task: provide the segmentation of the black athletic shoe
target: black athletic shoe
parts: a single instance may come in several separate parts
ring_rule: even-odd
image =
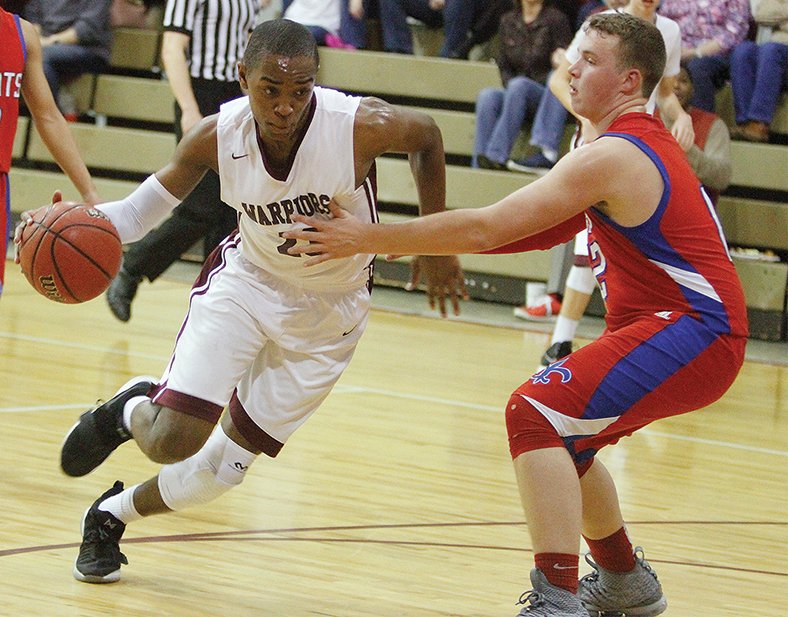
[[[120,566],[129,562],[119,548],[119,543],[126,525],[109,512],[99,510],[98,505],[107,498],[122,492],[124,484],[120,481],[116,481],[112,488],[100,496],[84,514],[81,525],[82,543],[72,571],[75,578],[80,581],[90,583],[111,583],[120,580]]]
[[[126,402],[133,397],[146,395],[153,384],[152,377],[136,377],[125,384],[112,399],[82,414],[66,436],[61,451],[61,467],[68,476],[83,476],[97,467],[120,445],[133,437],[123,424],[123,408]]]
[[[136,278],[128,274],[122,267],[115,278],[114,278],[107,291],[106,297],[111,311],[116,318],[123,322],[129,321],[131,314],[131,304],[136,294],[141,278]]]
[[[565,341],[561,342],[556,342],[547,349],[541,359],[541,366],[545,367],[571,354],[573,350],[572,349],[572,341]]]

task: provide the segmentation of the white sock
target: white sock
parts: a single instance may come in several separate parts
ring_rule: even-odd
[[[551,345],[558,342],[571,341],[573,340],[579,324],[579,320],[573,320],[559,314],[556,321],[551,342]]]
[[[150,401],[150,398],[146,396],[138,396],[130,399],[124,404],[123,415],[123,423],[125,428],[131,433],[131,416],[136,406],[143,401]]]
[[[547,148],[543,148],[541,149],[543,156],[553,163],[557,162],[558,155],[557,151]]]
[[[125,524],[127,524],[143,518],[137,511],[134,505],[133,496],[135,490],[140,484],[127,488],[120,493],[110,497],[103,501],[98,505],[98,509],[109,512],[119,520]]]

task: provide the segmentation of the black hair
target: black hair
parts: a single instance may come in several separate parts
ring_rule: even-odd
[[[286,19],[273,19],[262,23],[255,27],[250,36],[243,58],[244,65],[249,69],[260,65],[264,55],[276,55],[290,58],[300,56],[314,57],[315,67],[319,67],[319,56],[316,40],[310,31],[299,23]]]

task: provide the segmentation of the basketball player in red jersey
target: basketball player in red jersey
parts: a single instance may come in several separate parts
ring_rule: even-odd
[[[10,193],[8,179],[19,108],[19,96],[23,96],[32,116],[39,134],[59,165],[69,177],[81,194],[83,201],[92,205],[98,202],[99,198],[88,171],[83,162],[63,117],[56,105],[43,72],[41,47],[39,39],[32,24],[0,8],[0,236],[0,295],[3,287],[6,245],[10,232]]]
[[[666,51],[658,30],[646,21],[622,13],[593,16],[578,59],[570,68],[573,109],[591,121],[601,137],[563,157],[547,175],[486,208],[454,210],[395,225],[367,225],[332,203],[333,220],[296,217],[297,225],[317,228],[288,231],[285,237],[311,242],[290,250],[315,254],[305,265],[356,253],[446,254],[545,248],[567,240],[586,224],[593,268],[607,305],[607,330],[598,340],[543,369],[514,391],[505,411],[510,447],[536,561],[530,577],[535,591],[523,599],[522,616],[586,617],[609,613],[647,617],[663,613],[667,604],[656,575],[627,535],[613,480],[596,456],[597,451],[655,420],[708,406],[726,392],[741,367],[748,330],[744,297],[715,213],[677,142],[658,120],[644,112],[647,98],[662,74]],[[581,532],[590,547],[594,571],[578,582],[578,554]]]

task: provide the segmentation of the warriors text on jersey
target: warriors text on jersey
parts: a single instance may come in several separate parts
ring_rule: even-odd
[[[377,223],[375,167],[360,186],[356,188],[353,143],[354,119],[361,98],[348,96],[333,90],[316,87],[303,130],[283,178],[270,168],[258,138],[257,127],[246,96],[224,104],[219,115],[217,130],[219,171],[223,201],[238,210],[242,255],[252,263],[277,276],[311,289],[352,289],[367,284],[373,255],[360,255],[326,262],[312,268],[303,268],[303,257],[290,255],[287,251],[296,241],[282,239],[280,233],[293,227],[291,217],[294,213],[330,217],[328,204],[331,199],[363,221]]]

